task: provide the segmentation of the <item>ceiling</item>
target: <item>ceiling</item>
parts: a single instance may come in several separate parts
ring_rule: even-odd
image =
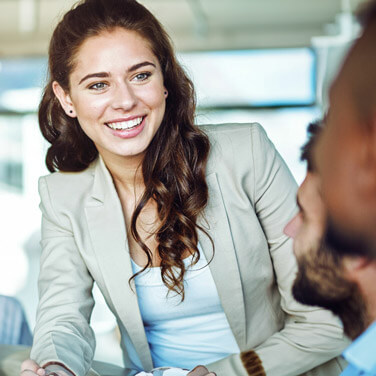
[[[151,10],[164,25],[171,36],[178,50],[184,51],[195,50],[240,49],[268,47],[284,47],[309,46],[312,35],[335,34],[339,31],[335,24],[336,16],[344,9],[354,10],[363,0],[173,0],[140,0],[147,8]],[[13,56],[45,55],[52,30],[60,18],[76,1],[72,0],[0,0],[0,57]]]

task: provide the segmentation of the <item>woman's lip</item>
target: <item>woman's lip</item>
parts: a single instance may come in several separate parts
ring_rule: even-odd
[[[142,132],[143,128],[144,130],[146,116],[144,116],[142,122],[138,125],[132,128],[128,129],[118,129],[120,130],[113,129],[108,126],[107,127],[112,134],[117,137],[124,139],[132,138],[135,137]]]
[[[145,114],[143,115],[137,115],[125,118],[122,118],[110,120],[105,122],[105,124],[121,122],[125,122],[138,118],[142,117],[143,119],[146,115]]]

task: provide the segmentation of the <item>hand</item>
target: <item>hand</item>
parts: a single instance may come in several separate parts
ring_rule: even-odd
[[[217,375],[213,372],[209,372],[206,367],[202,366],[197,366],[191,371],[186,375],[189,376],[215,376]]]
[[[23,361],[21,365],[21,376],[45,376],[45,370],[38,364],[33,360],[32,359],[28,359],[24,361]]]
[[[75,376],[62,365],[54,364],[49,365],[45,368],[43,368],[32,359],[26,359],[21,365],[21,376],[50,376],[48,375],[55,376]]]

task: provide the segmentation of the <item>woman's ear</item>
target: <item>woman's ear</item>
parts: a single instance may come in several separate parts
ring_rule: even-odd
[[[76,113],[70,96],[60,85],[57,81],[53,81],[52,86],[53,91],[56,97],[59,101],[63,109],[68,116],[74,118],[76,117]]]

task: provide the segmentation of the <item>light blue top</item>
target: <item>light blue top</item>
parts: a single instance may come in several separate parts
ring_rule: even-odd
[[[153,361],[155,367],[162,367],[166,366],[190,369],[200,364],[207,364],[228,356],[235,353],[239,353],[239,349],[229,325],[221,304],[216,287],[206,260],[200,249],[201,258],[196,265],[191,266],[192,257],[188,257],[184,261],[187,270],[184,278],[185,298],[181,303],[181,297],[174,293],[167,294],[168,290],[162,281],[159,267],[150,268],[135,278],[136,287],[139,305]],[[137,272],[142,269],[132,261],[133,272]]]
[[[375,322],[360,336],[344,351],[343,355],[345,359],[349,362],[349,366],[344,370],[341,376],[376,376],[376,322]]]

